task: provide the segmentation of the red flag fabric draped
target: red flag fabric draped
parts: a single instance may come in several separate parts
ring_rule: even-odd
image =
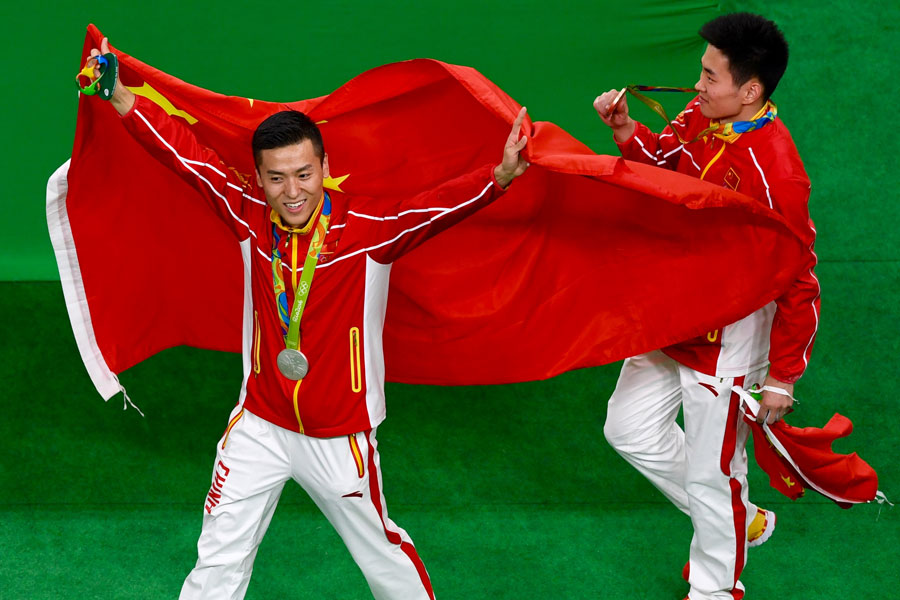
[[[807,489],[812,489],[844,508],[849,508],[854,504],[886,499],[878,489],[878,479],[876,471],[856,453],[840,454],[833,451],[832,445],[837,439],[849,436],[852,431],[852,421],[843,415],[834,414],[823,428],[811,427],[794,427],[782,420],[769,424],[760,424],[756,420],[760,404],[746,391],[737,386],[732,389],[743,399],[742,416],[750,428],[753,438],[755,461],[769,476],[771,486],[792,500],[802,497]]]
[[[751,198],[672,172],[597,154],[552,123],[525,121],[530,168],[499,201],[400,259],[393,267],[384,336],[387,379],[400,382],[436,384],[493,384],[547,378],[571,369],[599,365],[686,339],[736,320],[778,297],[813,258],[783,219]],[[179,345],[240,352],[243,295],[241,250],[220,222],[205,210],[192,188],[159,165],[130,138],[110,105],[85,96],[80,98],[72,160],[55,173],[48,186],[48,219],[70,316],[82,356],[100,393],[107,399],[120,389],[116,375],[163,349]],[[249,141],[257,123],[273,112],[288,107],[307,112],[322,128],[334,185],[346,192],[395,202],[498,158],[519,104],[474,69],[424,59],[391,64],[363,73],[327,96],[285,104],[222,95],[191,86],[117,50],[123,83],[188,124],[200,142],[214,149],[241,177],[255,176]],[[90,25],[81,59],[103,36]]]
[[[855,453],[847,454],[835,453],[832,449],[833,441],[850,435],[853,423],[846,417],[836,413],[823,428],[810,427],[796,428],[780,420],[764,430],[762,426],[754,420],[748,419],[754,440],[754,455],[757,463],[770,476],[770,485],[789,498],[796,499],[802,496],[806,489],[812,489],[830,499],[843,508],[848,508],[857,503],[868,502],[876,499],[878,492],[878,480],[876,471]]]

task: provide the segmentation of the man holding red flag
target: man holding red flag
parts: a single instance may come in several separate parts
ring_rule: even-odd
[[[256,164],[255,183],[241,181],[211,149],[199,145],[192,132],[149,99],[136,95],[117,81],[109,98],[127,131],[155,158],[193,186],[227,226],[241,248],[245,269],[245,297],[250,296],[252,307],[245,315],[244,342],[245,375],[239,401],[218,444],[211,488],[206,499],[198,561],[182,587],[181,598],[243,598],[248,585],[256,552],[273,514],[285,481],[293,478],[303,487],[341,536],[377,599],[408,600],[434,598],[429,576],[408,535],[387,517],[375,431],[385,416],[382,335],[391,262],[499,197],[529,165],[521,154],[527,139],[518,135],[527,111],[520,109],[498,165],[487,164],[445,184],[389,207],[362,197],[349,198],[323,189],[323,181],[330,174],[320,130],[303,112],[279,111],[260,123],[253,136],[252,148]],[[105,37],[87,67],[101,61],[107,68],[116,63]]]
[[[780,297],[738,321],[679,344],[628,359],[623,366],[615,392],[610,399],[604,432],[611,445],[693,520],[694,531],[689,564],[690,600],[742,599],[744,587],[738,579],[746,562],[746,547],[764,542],[774,527],[774,513],[756,507],[748,501],[746,441],[748,430],[740,415],[740,398],[731,387],[763,386],[759,420],[774,423],[791,410],[793,387],[807,366],[818,323],[820,287],[812,269],[797,264],[794,284]],[[791,138],[770,98],[787,66],[788,46],[775,24],[759,16],[741,13],[722,16],[704,25],[699,34],[709,43],[701,60],[702,69],[696,96],[660,135],[630,118],[624,96],[614,89],[596,98],[594,105],[604,123],[611,128],[624,158],[674,170],[744,193],[785,217],[803,237],[811,255],[816,234],[808,214],[809,181]],[[680,405],[684,412],[684,431],[675,423]],[[718,273],[709,273],[709,280],[697,284],[716,286]]]

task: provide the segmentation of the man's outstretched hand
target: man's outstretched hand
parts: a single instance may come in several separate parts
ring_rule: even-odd
[[[498,184],[503,188],[508,187],[512,180],[525,172],[529,164],[521,154],[528,140],[525,136],[519,137],[521,127],[528,110],[522,106],[513,124],[511,132],[507,139],[504,149],[502,162],[494,168],[494,176]]]
[[[110,102],[120,115],[125,115],[130,111],[135,101],[135,96],[128,88],[121,84],[121,80],[117,79],[113,95]],[[100,45],[100,49],[95,48],[91,49],[90,54],[92,58],[88,61],[87,66],[97,66],[97,61],[94,57],[110,52],[108,38],[104,37]]]

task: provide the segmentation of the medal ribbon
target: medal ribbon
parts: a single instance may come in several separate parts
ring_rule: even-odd
[[[325,192],[321,210],[321,216],[316,224],[309,247],[307,251],[299,284],[294,287],[294,300],[293,307],[288,311],[284,279],[282,275],[282,266],[281,253],[278,248],[280,241],[277,224],[273,223],[273,242],[272,259],[273,281],[277,310],[282,322],[282,330],[285,335],[286,348],[295,350],[299,349],[299,325],[306,304],[319,255],[329,226],[331,213],[331,204],[330,197]],[[292,268],[296,269],[296,263]]]
[[[686,145],[710,134],[717,134],[724,138],[758,129],[775,120],[777,116],[777,107],[770,99],[765,106],[766,113],[761,117],[750,121],[739,121],[723,124],[716,123],[711,125],[689,141],[683,139],[676,129],[672,127],[672,131],[681,143]],[[693,88],[634,85],[628,85],[626,88],[628,92],[662,117],[668,125],[672,122],[667,115],[665,110],[660,103],[644,95],[641,91],[652,92],[698,92]]]

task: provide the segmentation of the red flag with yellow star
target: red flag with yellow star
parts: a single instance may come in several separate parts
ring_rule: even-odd
[[[732,389],[742,397],[742,417],[750,428],[753,438],[755,461],[769,476],[771,486],[792,500],[802,497],[807,489],[811,489],[830,499],[843,508],[848,508],[857,503],[887,500],[878,489],[878,479],[876,471],[856,453],[842,454],[833,451],[832,446],[836,440],[849,436],[852,431],[852,421],[843,415],[835,414],[823,428],[811,427],[793,427],[783,419],[770,424],[757,422],[756,418],[760,409],[757,401],[748,391],[736,386]]]
[[[526,155],[532,166],[502,199],[401,258],[393,267],[384,334],[387,379],[400,382],[436,384],[494,384],[547,378],[571,369],[602,364],[684,340],[737,319],[779,297],[813,257],[781,217],[746,196],[683,175],[595,153],[552,123],[525,121]],[[48,188],[48,218],[66,300],[81,355],[98,390],[107,399],[121,389],[116,375],[164,348],[181,345],[240,352],[243,280],[241,251],[223,224],[205,209],[192,187],[155,162],[125,131],[111,107],[84,96],[80,99],[72,159],[51,178]],[[272,112],[288,107],[306,112],[321,125],[333,177],[327,184],[348,194],[392,201],[428,189],[500,157],[502,146],[520,105],[474,69],[424,59],[392,64],[365,72],[327,96],[285,104],[221,95],[187,84],[118,50],[122,82],[188,125],[200,143],[211,147],[242,178],[255,173],[249,142],[256,125]],[[81,61],[103,36],[91,25]]]
[[[873,501],[878,497],[878,477],[874,469],[855,453],[841,454],[833,451],[832,444],[839,438],[847,437],[852,432],[852,422],[846,417],[836,413],[823,428],[811,427],[797,428],[781,420],[765,428],[754,420],[748,419],[754,440],[754,455],[757,463],[769,476],[771,486],[789,498],[796,499],[804,495],[805,489],[812,489],[830,499],[843,508],[849,508],[854,504]]]

